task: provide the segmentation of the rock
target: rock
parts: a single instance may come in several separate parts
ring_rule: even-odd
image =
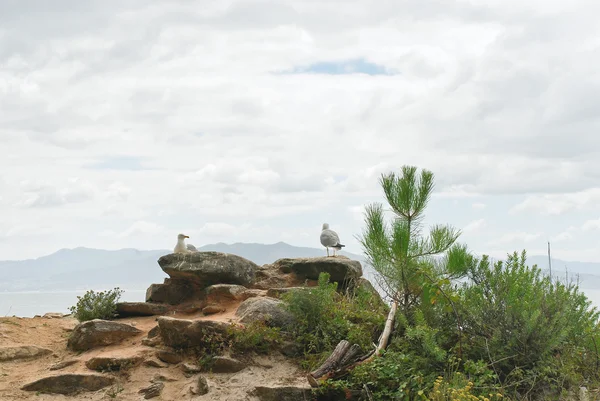
[[[151,382],[155,383],[156,382],[173,382],[177,381],[177,379],[161,374],[155,374],[151,380]]]
[[[25,385],[20,389],[27,391],[35,391],[43,393],[51,393],[67,395],[72,395],[85,391],[94,392],[113,384],[115,381],[115,377],[104,376],[96,374],[61,374],[40,379]]]
[[[166,278],[163,284],[151,284],[146,293],[146,303],[166,303],[172,305],[176,305],[181,303],[188,299],[193,298],[195,294],[201,293],[202,289],[195,285],[184,280],[173,280]]]
[[[119,317],[142,316],[164,315],[168,313],[170,309],[167,305],[158,303],[144,302],[118,302],[116,306]]]
[[[62,318],[66,316],[65,314],[56,312],[47,312],[49,313],[45,313],[42,317],[44,318],[51,319]]]
[[[295,387],[291,386],[279,387],[269,387],[259,386],[254,388],[253,392],[251,393],[261,401],[286,401],[309,400],[313,399],[311,389],[307,387]]]
[[[202,311],[204,315],[208,315],[218,313],[224,312],[226,310],[224,307],[217,305],[209,305],[202,309]]]
[[[285,294],[292,291],[299,290],[304,290],[312,288],[313,287],[287,287],[283,288],[272,288],[268,290],[266,295],[269,297],[276,298],[280,298],[282,294]]]
[[[208,393],[209,391],[209,387],[206,378],[202,376],[199,376],[197,382],[195,389],[194,387],[190,388],[192,394],[197,395],[204,395]]]
[[[156,356],[162,361],[171,364],[176,364],[182,361],[183,359],[182,355],[173,351],[167,350],[161,350],[157,351]]]
[[[75,351],[85,351],[96,347],[109,345],[119,343],[126,339],[141,334],[140,330],[128,324],[106,320],[94,319],[94,320],[83,322],[76,326],[68,340],[67,347]]]
[[[266,292],[265,290],[255,289],[248,289],[242,293],[241,296],[241,300],[244,300],[255,297],[266,296]]]
[[[146,346],[153,347],[154,347],[160,344],[162,341],[161,337],[155,337],[151,338],[146,338],[142,339],[141,343]]]
[[[206,301],[210,303],[219,303],[231,301],[236,301],[241,299],[244,292],[247,291],[247,288],[243,286],[234,284],[216,284],[206,288]]]
[[[163,256],[158,259],[158,263],[164,272],[168,274],[172,279],[186,280],[186,282],[191,282],[202,288],[217,284],[229,284],[248,285],[253,283],[255,278],[255,271],[258,267],[255,263],[236,255],[217,252],[196,252],[198,253],[177,254],[173,253]]]
[[[135,366],[143,361],[143,358],[139,356],[121,357],[104,357],[100,356],[98,357],[94,357],[88,360],[85,364],[88,369],[100,371],[116,371],[125,370]]]
[[[156,337],[160,335],[160,329],[158,325],[156,325],[148,332],[147,337],[148,338],[152,338]]]
[[[263,290],[267,290],[271,288],[278,288],[289,287],[301,284],[303,280],[298,278],[295,274],[288,274],[280,272],[279,266],[271,264],[260,266],[256,272],[256,281],[252,288]]]
[[[293,324],[295,320],[292,314],[286,310],[282,301],[272,298],[261,297],[259,298],[251,298],[241,303],[236,312],[236,316],[240,316],[240,322],[246,324],[256,321],[265,321],[269,326],[286,328]]]
[[[216,342],[223,342],[230,337],[229,324],[221,322],[203,320],[191,321],[193,320],[180,319],[162,316],[158,318],[161,336],[165,345],[175,348],[185,348],[209,345]]]
[[[161,382],[155,382],[150,385],[139,390],[138,393],[143,394],[144,394],[144,398],[147,399],[153,398],[159,396],[163,389],[165,385]]]
[[[199,366],[190,364],[188,363],[183,363],[181,366],[182,369],[184,373],[192,374],[196,374],[201,372],[202,370]]]
[[[228,357],[217,356],[217,357],[212,358],[211,362],[211,366],[210,370],[214,373],[235,373],[239,371],[245,369],[246,365],[238,360]]]
[[[343,256],[337,256],[335,257],[299,258],[286,258],[277,260],[274,264],[284,273],[290,273],[292,272],[301,277],[314,280],[318,280],[320,273],[325,272],[330,274],[330,281],[342,284],[350,280],[357,279],[363,275],[362,267],[359,261],[353,260]]]
[[[143,362],[144,365],[149,367],[160,368],[164,368],[168,366],[155,359],[148,359]]]
[[[32,359],[42,357],[50,354],[53,352],[49,349],[33,345],[23,345],[21,346],[8,346],[0,347],[0,362],[7,361],[26,359]]]
[[[66,360],[59,362],[58,362],[50,366],[49,369],[50,370],[54,371],[55,370],[59,370],[77,363],[79,361],[72,359],[68,360]]]

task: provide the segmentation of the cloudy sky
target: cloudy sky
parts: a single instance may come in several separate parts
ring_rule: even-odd
[[[279,242],[318,247],[321,224],[328,221],[350,251],[361,252],[355,236],[361,232],[363,205],[383,199],[377,182],[379,175],[408,164],[434,171],[437,191],[428,211],[427,223],[449,223],[464,230],[462,238],[476,252],[500,256],[525,247],[532,254],[544,254],[549,239],[555,258],[600,262],[600,71],[600,29],[597,24],[600,7],[598,0],[460,0],[247,0],[157,1],[3,0],[0,7],[0,260],[38,257],[65,248],[84,246],[110,249],[133,247],[142,249],[173,248],[177,232],[187,233],[195,246],[217,242]]]

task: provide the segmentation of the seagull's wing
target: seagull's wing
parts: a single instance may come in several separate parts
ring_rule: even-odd
[[[195,246],[191,244],[187,244],[186,246],[187,250],[194,252],[198,252],[196,247]]]
[[[329,229],[326,229],[321,232],[320,240],[322,245],[328,247],[333,247],[339,244],[339,238],[338,234],[334,231]]]

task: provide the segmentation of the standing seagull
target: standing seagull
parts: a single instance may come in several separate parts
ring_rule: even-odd
[[[322,231],[320,237],[320,241],[323,246],[327,248],[327,255],[329,258],[329,247],[333,248],[333,256],[335,257],[336,250],[341,250],[341,248],[345,246],[339,242],[339,237],[337,233],[329,228],[329,223],[324,223],[322,227]]]
[[[174,249],[174,253],[189,253],[190,251],[186,246],[185,242],[185,238],[189,238],[189,236],[183,234],[179,234],[177,238],[178,238],[177,243]]]

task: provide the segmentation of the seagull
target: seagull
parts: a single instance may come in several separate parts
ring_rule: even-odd
[[[189,249],[189,244],[187,247],[185,243],[185,238],[189,238],[189,236],[182,234],[178,234],[178,238],[177,243],[174,249],[174,253],[188,253],[192,251],[190,250]]]
[[[345,246],[339,242],[339,237],[337,233],[329,228],[329,223],[324,223],[322,227],[322,231],[320,237],[320,241],[323,246],[327,248],[327,255],[329,258],[329,247],[333,248],[333,256],[335,257],[336,250],[341,250],[341,248]]]

